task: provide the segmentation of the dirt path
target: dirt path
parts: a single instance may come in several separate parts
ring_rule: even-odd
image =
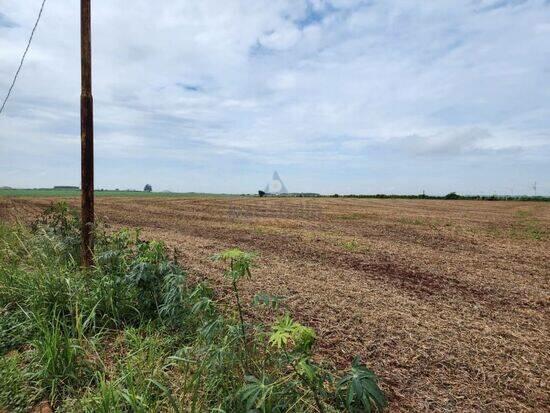
[[[236,246],[260,254],[253,280],[246,282],[244,294],[248,302],[258,291],[285,296],[285,306],[295,317],[317,329],[321,354],[342,365],[347,364],[356,353],[383,378],[383,385],[390,397],[392,411],[489,411],[549,411],[550,327],[549,309],[550,287],[550,204],[510,202],[376,200],[361,199],[193,198],[150,199],[97,198],[97,214],[114,226],[142,227],[145,237],[163,239],[169,246],[177,248],[179,257],[195,277],[209,279],[222,297],[229,292],[220,270],[208,257],[224,248]],[[0,219],[32,215],[51,202],[45,199],[0,199]],[[260,317],[253,308],[247,307],[249,317]]]

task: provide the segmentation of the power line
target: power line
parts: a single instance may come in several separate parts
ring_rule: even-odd
[[[2,113],[9,97],[13,89],[24,62],[24,60],[29,49],[36,29],[41,17],[44,7],[46,0],[43,0],[36,20],[28,40],[26,48],[21,58],[19,65],[12,82],[0,108],[0,114]]]

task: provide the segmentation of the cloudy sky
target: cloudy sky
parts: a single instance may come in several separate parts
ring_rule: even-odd
[[[458,0],[454,1],[360,0],[93,0],[93,89],[95,109],[96,188],[141,188],[148,182],[157,190],[250,193],[264,187],[276,169],[290,191],[314,191],[324,193],[464,193],[533,193],[532,184],[537,180],[539,193],[550,194],[550,0]],[[0,186],[32,187],[80,184],[79,93],[79,1],[48,0],[23,70],[4,112],[0,116]],[[0,96],[5,96],[42,0],[0,0]]]

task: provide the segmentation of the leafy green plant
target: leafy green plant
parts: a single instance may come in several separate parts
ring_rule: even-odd
[[[292,382],[295,376],[309,392],[319,412],[326,412],[326,405],[333,406],[337,405],[352,413],[361,412],[382,411],[387,403],[383,393],[378,386],[376,375],[365,366],[361,364],[358,358],[354,360],[351,371],[337,380],[331,372],[312,361],[314,343],[316,338],[314,330],[298,323],[286,314],[273,324],[269,342],[272,346],[282,351],[292,371],[287,377],[287,382]],[[255,379],[245,388],[249,391],[242,394],[248,398],[253,397],[257,407],[266,407],[263,401],[269,401],[268,395],[272,396],[273,390],[269,389],[264,379],[260,380]]]
[[[304,385],[309,388],[319,411],[324,412],[325,410],[321,401],[320,395],[324,389],[322,388],[323,380],[320,374],[320,370],[311,360],[312,350],[316,337],[314,330],[294,321],[287,313],[272,325],[272,333],[269,338],[269,343],[281,350],[282,350],[294,372]]]
[[[224,273],[225,276],[231,280],[233,291],[235,295],[237,308],[242,332],[243,341],[246,341],[246,334],[245,325],[242,307],[238,289],[238,281],[246,277],[250,278],[251,276],[250,268],[255,254],[244,252],[236,248],[224,251],[212,257],[217,261],[223,261],[229,263],[229,268]]]
[[[282,318],[278,319],[272,327],[272,333],[268,340],[270,344],[280,349],[286,349],[290,346],[292,346],[301,353],[306,354],[310,352],[316,338],[314,330],[294,321],[287,313]]]
[[[382,411],[387,404],[386,398],[378,386],[376,374],[360,363],[360,361],[357,357],[353,362],[351,371],[341,378],[337,384],[338,392],[339,396],[347,410],[353,413],[377,411]]]
[[[262,375],[260,379],[249,375],[245,377],[245,379],[247,384],[241,389],[240,394],[246,406],[246,411],[260,411],[263,413],[269,413],[279,411],[276,391],[277,389],[277,383],[273,382],[266,375]]]

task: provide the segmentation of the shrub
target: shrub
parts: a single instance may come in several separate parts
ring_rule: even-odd
[[[444,198],[450,200],[454,200],[461,199],[461,196],[459,195],[455,192],[450,192],[452,193],[448,193]]]

